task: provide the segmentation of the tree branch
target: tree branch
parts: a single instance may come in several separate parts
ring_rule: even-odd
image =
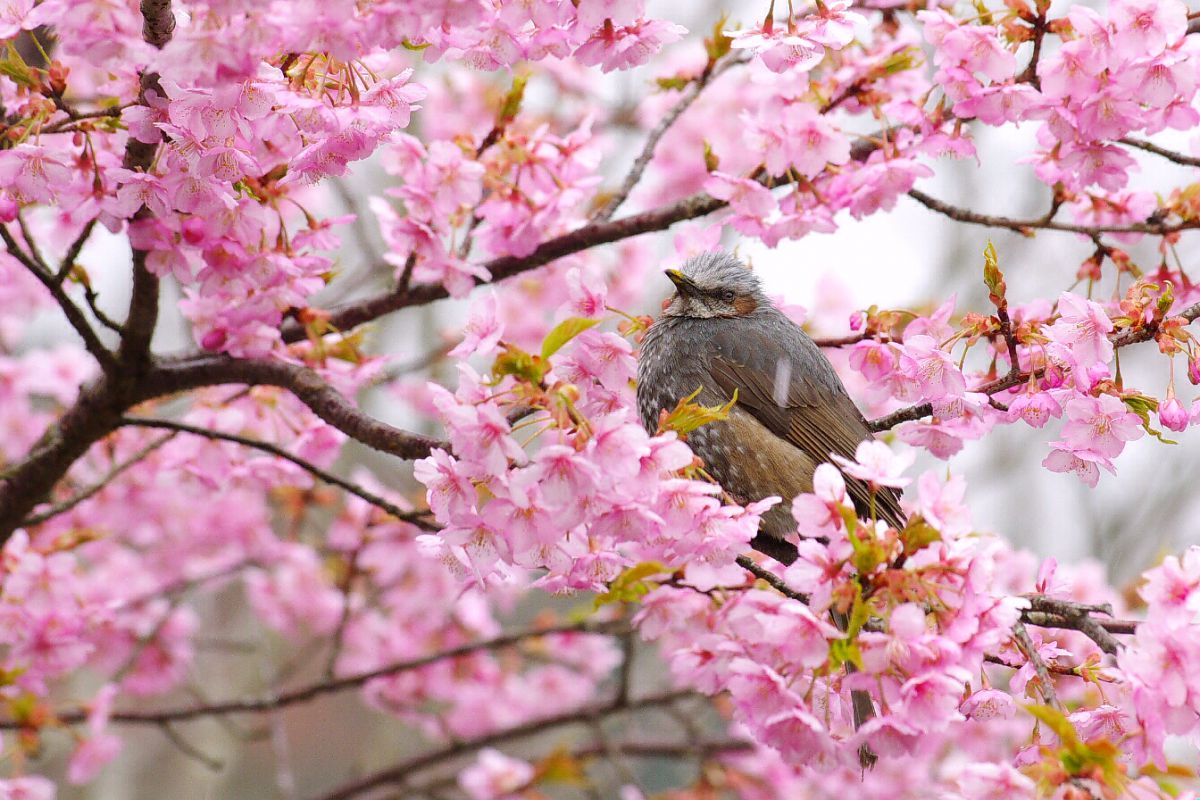
[[[1185,230],[1200,228],[1200,220],[1189,220],[1174,224],[1144,222],[1125,225],[1100,225],[1092,226],[1055,222],[1045,218],[1023,220],[1000,216],[983,214],[946,203],[916,189],[910,189],[908,195],[926,207],[958,222],[1011,230],[1026,236],[1032,235],[1037,229],[1071,232],[1094,237],[1102,233],[1141,233],[1164,235]]]
[[[1047,668],[1023,623],[1019,621],[1013,626],[1013,637],[1018,647],[1026,657],[1033,665],[1038,678],[1039,690],[1048,705],[1061,710],[1061,705],[1058,699],[1054,685]]]
[[[352,482],[327,471],[272,443],[234,434],[199,427],[176,421],[124,416],[119,422],[120,426],[154,428],[186,433],[212,440],[229,442],[264,452],[294,464],[325,483],[338,487],[356,496],[399,520],[408,522],[428,531],[441,529],[426,520],[427,511],[405,511],[384,498]]]
[[[676,223],[705,216],[725,208],[729,203],[702,192],[671,204],[612,221],[594,222],[544,242],[529,255],[523,257],[507,256],[494,259],[483,264],[492,276],[490,282],[497,282],[545,265],[560,258],[597,246],[668,228]],[[407,307],[426,304],[450,296],[442,284],[421,284],[406,288],[402,287],[330,310],[329,322],[337,329],[344,331]],[[860,138],[851,146],[851,159],[864,162],[879,146],[879,135]],[[283,340],[288,343],[303,340],[307,335],[302,325],[290,324],[282,331]],[[774,181],[773,186],[785,185],[787,179]]]
[[[809,601],[808,595],[794,590],[781,578],[755,562],[747,556],[740,556],[736,558],[736,563],[759,579],[764,581],[785,596],[807,605]],[[791,560],[795,559],[794,553]]]
[[[1023,612],[1022,619],[1029,624],[1041,627],[1076,630],[1088,636],[1107,654],[1115,655],[1121,646],[1112,634],[1135,634],[1138,623],[1132,620],[1095,619],[1090,615],[1097,613],[1112,617],[1112,608],[1107,605],[1090,605],[1039,595],[1029,595],[1030,608]]]
[[[688,691],[672,691],[629,700],[626,704],[616,701],[591,705],[458,743],[411,758],[397,765],[346,784],[313,800],[348,800],[377,787],[403,783],[412,773],[433,767],[448,760],[473,753],[488,746],[524,738],[567,725],[593,722],[620,713],[671,704],[695,695]]]
[[[1119,143],[1145,151],[1159,156],[1175,163],[1186,166],[1200,167],[1200,158],[1185,155],[1159,146],[1149,141],[1129,137],[1125,137],[1118,140]]]
[[[716,65],[711,65],[689,83],[678,100],[662,117],[649,134],[641,152],[635,160],[619,189],[612,196],[591,218],[592,222],[608,222],[636,186],[653,157],[659,141],[684,112],[691,106],[710,82],[731,67],[745,62],[747,60],[739,56],[730,58]]]
[[[448,443],[399,429],[365,414],[309,367],[268,359],[240,359],[223,356],[204,356],[193,359],[160,362],[148,379],[148,389],[156,396],[208,386],[225,384],[270,385],[288,390],[319,417],[348,436],[375,449],[409,460],[426,457],[434,448],[450,449]]]
[[[76,460],[88,450],[92,444],[115,429],[122,412],[136,401],[131,395],[132,386],[118,382],[111,375],[106,374],[82,388],[75,404],[50,426],[24,459],[0,474],[0,544],[7,540],[33,507],[40,503]]]
[[[77,494],[43,511],[29,517],[21,522],[20,527],[27,527],[43,523],[70,510],[99,492],[126,471],[166,444],[170,439],[174,438],[174,434],[169,434],[153,441],[142,448],[129,458],[113,467],[98,481]]]
[[[875,432],[887,430],[903,422],[921,419],[933,413],[931,403],[921,403],[906,407],[868,422],[870,429]],[[1109,336],[1115,349],[1154,339],[1161,327],[1161,323],[1152,323],[1136,327],[1125,328]],[[1009,374],[980,385],[970,391],[992,395],[1021,384],[1031,377],[1030,372],[1010,370]],[[1186,308],[1177,315],[1190,323],[1200,317],[1200,302]]]
[[[119,354],[121,362],[132,366],[144,366],[148,360],[151,341],[158,321],[159,278],[146,267],[148,252],[134,248],[132,257],[133,267],[133,282],[128,312],[123,327],[123,336]],[[143,39],[157,49],[163,48],[171,39],[175,26],[171,0],[142,0],[140,8],[143,19]],[[134,171],[146,172],[152,165],[158,145],[144,143],[131,136],[127,142],[123,163],[124,168]],[[140,77],[139,105],[148,105],[147,96],[152,93],[160,97],[163,93],[157,73],[145,72]],[[143,204],[133,216],[134,221],[145,219],[151,213]]]
[[[156,725],[237,714],[258,714],[276,711],[330,694],[357,688],[373,680],[423,668],[444,660],[486,651],[508,648],[533,638],[562,633],[587,633],[599,635],[616,635],[627,629],[623,620],[599,623],[587,622],[529,629],[464,645],[410,660],[398,662],[355,675],[315,683],[293,690],[259,698],[225,701],[158,711],[115,711],[111,717],[112,721],[132,725]],[[70,725],[87,722],[87,708],[75,708],[55,715],[60,723]],[[0,730],[14,730],[20,727],[14,720],[0,721]]]
[[[0,223],[0,238],[9,253],[21,263],[48,291],[59,306],[68,322],[80,337],[86,349],[107,373],[115,368],[115,360],[113,355],[101,342],[83,312],[65,292],[57,280],[38,264],[34,258],[24,252],[6,226]]]

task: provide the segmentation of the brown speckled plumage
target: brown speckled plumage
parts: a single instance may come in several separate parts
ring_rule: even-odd
[[[726,492],[744,503],[777,494],[785,500],[764,517],[759,534],[777,540],[796,527],[789,510],[792,496],[812,489],[813,470],[833,454],[852,457],[858,444],[872,436],[863,417],[846,392],[832,365],[812,340],[763,296],[758,279],[729,254],[709,253],[691,259],[671,278],[681,288],[664,313],[651,327],[642,345],[638,373],[638,405],[643,424],[652,431],[657,427],[660,410],[673,408],[680,399],[702,388],[696,402],[713,406],[729,402],[736,388],[738,401],[728,419],[706,425],[689,434],[688,442]],[[885,490],[876,497],[877,513],[894,525],[904,524],[896,493]],[[863,483],[847,479],[848,489],[862,512],[869,506],[869,491]]]

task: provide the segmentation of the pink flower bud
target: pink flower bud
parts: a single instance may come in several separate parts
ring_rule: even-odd
[[[206,234],[206,229],[209,223],[201,217],[190,217],[182,223],[182,238],[185,243],[192,245],[198,245],[203,242]]]
[[[215,329],[206,333],[202,338],[200,343],[202,348],[206,350],[215,351],[220,349],[225,343],[227,339],[227,334],[225,330],[221,329]]]
[[[1052,389],[1061,387],[1064,382],[1064,374],[1061,368],[1055,364],[1052,363],[1047,365],[1043,373],[1042,386],[1045,389]]]
[[[7,223],[14,221],[16,218],[19,206],[11,197],[0,197],[0,222]]]
[[[1189,414],[1173,393],[1160,405],[1158,410],[1159,420],[1163,427],[1176,432],[1183,432],[1189,425]]]

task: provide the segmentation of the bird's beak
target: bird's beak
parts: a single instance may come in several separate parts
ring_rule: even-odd
[[[685,294],[690,294],[695,291],[696,286],[692,280],[679,270],[675,269],[669,269],[665,271],[666,276],[671,280],[680,291]]]

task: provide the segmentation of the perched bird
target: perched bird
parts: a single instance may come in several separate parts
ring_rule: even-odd
[[[763,293],[758,278],[730,254],[711,252],[690,258],[681,269],[665,271],[677,290],[645,337],[639,357],[637,399],[642,424],[652,433],[657,429],[661,410],[670,410],[699,388],[695,402],[713,407],[737,398],[726,419],[705,424],[688,435],[688,444],[726,493],[742,503],[777,495],[785,500],[764,515],[752,547],[786,564],[796,560],[796,550],[783,537],[796,528],[789,502],[795,495],[812,490],[814,469],[835,454],[852,459],[859,443],[874,438],[862,414],[850,398],[833,367],[812,339],[774,306]],[[904,518],[896,491],[886,488],[878,490],[873,504],[867,484],[847,476],[847,490],[861,515],[873,512],[890,524],[903,528]],[[874,705],[865,691],[851,692],[856,729],[874,714]],[[858,753],[864,769],[877,759],[865,744]],[[845,613],[830,611],[839,628],[848,629]]]
[[[690,258],[681,269],[665,271],[677,290],[644,338],[639,359],[637,397],[642,424],[652,433],[657,427],[661,410],[672,410],[679,400],[700,389],[696,402],[711,406],[737,399],[727,418],[704,425],[688,435],[688,443],[726,493],[742,503],[777,495],[785,500],[764,515],[753,547],[787,564],[794,559],[794,550],[781,539],[796,528],[789,502],[798,493],[811,491],[814,469],[835,454],[852,459],[860,442],[873,438],[865,419],[847,393],[833,367],[812,339],[765,298],[758,278],[729,253],[711,252]],[[877,492],[873,509],[881,519],[902,528],[904,519],[896,491],[884,488]],[[847,490],[862,515],[872,507],[868,486],[847,476]]]

